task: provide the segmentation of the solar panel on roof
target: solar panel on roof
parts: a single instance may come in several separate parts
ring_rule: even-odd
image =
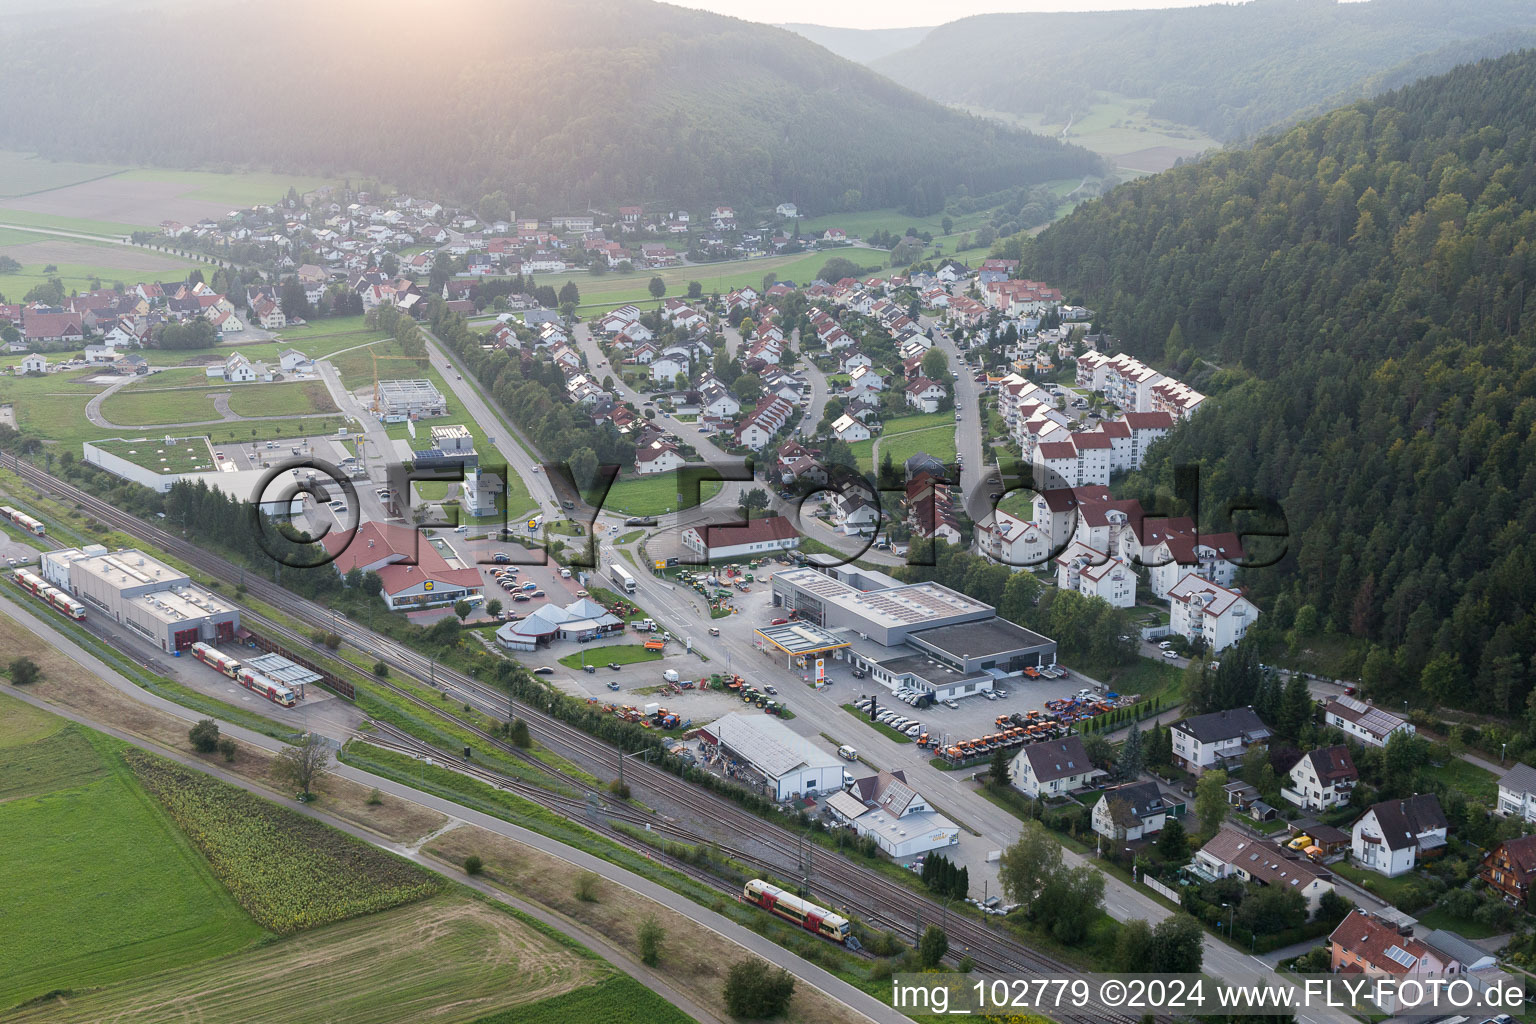
[[[1397,945],[1393,945],[1386,951],[1386,955],[1391,959],[1407,968],[1411,969],[1416,963],[1418,958],[1410,954]]]

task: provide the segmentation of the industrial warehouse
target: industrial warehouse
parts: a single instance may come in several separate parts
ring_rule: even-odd
[[[779,801],[796,796],[840,792],[844,781],[844,769],[839,759],[770,717],[732,712],[702,728],[698,736],[706,745],[717,748],[715,755],[723,761],[738,760],[763,781],[768,791]]]
[[[239,610],[221,598],[192,583],[189,576],[137,550],[126,549],[113,552],[98,544],[79,549],[64,549],[42,553],[40,563],[42,574],[50,583],[104,615],[133,629],[167,652],[182,652],[200,641],[217,644],[233,641],[239,628]]]
[[[827,569],[800,568],[776,573],[772,583],[774,604],[794,612],[798,620],[757,630],[762,639],[790,657],[803,659],[830,653],[894,691],[903,688],[931,694],[934,700],[952,699],[991,690],[996,681],[1056,662],[1056,642],[997,616],[994,608],[934,582],[904,583],[881,573],[847,567]]]
[[[447,416],[447,406],[445,398],[432,382],[426,379],[379,380],[375,393],[374,411],[383,422],[400,422],[423,418]]]

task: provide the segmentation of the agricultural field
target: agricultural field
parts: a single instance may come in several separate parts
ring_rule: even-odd
[[[0,796],[0,842],[6,851],[5,918],[28,926],[0,928],[0,1009],[58,990],[83,990],[221,956],[249,947],[264,934],[214,877],[206,862],[139,787],[121,760],[120,744],[49,715],[47,725],[36,720],[37,711],[0,696],[0,776],[12,790]]]
[[[1038,115],[1023,117],[992,112],[987,113],[1039,133],[1054,136],[1065,134],[1067,140],[1105,156],[1115,163],[1120,174],[1129,177],[1166,170],[1180,157],[1191,157],[1210,149],[1221,149],[1223,144],[1195,128],[1151,117],[1148,112],[1151,100],[1105,93],[1085,116],[1073,120],[1069,126],[1061,119]]]
[[[904,235],[908,228],[914,228],[918,234],[927,232],[937,237],[943,235],[943,213],[920,217],[905,214],[894,208],[840,214],[831,214],[799,221],[799,228],[802,238],[814,238],[833,228],[843,229],[850,237],[864,238],[876,231],[884,230],[899,236]],[[952,218],[951,234],[956,235],[973,231],[988,222],[988,211],[981,211]],[[883,252],[854,249],[829,251],[827,256],[845,253],[852,262],[867,266],[882,262]]]
[[[59,278],[66,293],[113,286],[116,282],[130,285],[149,280],[181,280],[198,264],[167,254],[127,245],[53,236],[45,233],[0,229],[0,256],[8,256],[22,265],[16,273],[0,274],[0,292],[17,303],[29,290],[53,277]],[[0,223],[20,223],[9,211],[0,210]]]
[[[576,282],[581,293],[581,315],[587,316],[617,305],[633,303],[646,307],[655,303],[647,288],[652,276],[660,276],[667,286],[666,297],[685,296],[689,281],[700,281],[705,296],[717,291],[722,293],[747,285],[760,290],[764,276],[771,272],[781,279],[802,283],[815,277],[820,268],[833,256],[843,254],[864,265],[884,263],[887,255],[883,251],[855,249],[769,256],[748,260],[623,274],[611,273],[595,276],[580,272],[546,275],[538,282],[559,288],[567,278]]]
[[[261,925],[281,935],[324,925],[421,899],[439,890],[442,880],[407,861],[388,855],[350,836],[198,772],[134,749],[123,755],[142,786],[157,799],[211,864],[213,872],[229,889],[239,904]]]
[[[192,223],[205,217],[220,219],[236,208],[280,201],[291,185],[303,193],[334,182],[330,179],[250,171],[228,173],[65,164],[48,165],[18,154],[0,154],[0,222],[22,223],[115,236],[157,227],[164,219]]]
[[[75,184],[121,171],[121,167],[116,165],[82,163],[54,160],[34,154],[0,150],[0,200]]]
[[[500,1016],[521,1005],[536,1010],[566,996],[588,994],[582,1005],[599,1010],[615,979],[607,965],[542,933],[500,907],[459,894],[446,895],[289,937],[247,951],[123,981],[61,1001],[44,1002],[17,1011],[5,1019],[21,1024],[96,1024],[107,1019],[122,1024],[156,1024],[169,1016],[211,1024],[302,1024],[322,1020],[336,1024],[412,1024],[429,1019],[443,1024],[548,1018]],[[653,1014],[635,1020],[680,1020],[673,1008],[645,992],[625,991],[622,1002]],[[621,1021],[633,1018],[599,1016],[588,1019]]]
[[[568,1024],[572,1021],[591,1021],[603,1024],[685,1024],[692,1019],[676,1007],[628,976],[614,975],[602,982],[482,1018],[475,1024]]]

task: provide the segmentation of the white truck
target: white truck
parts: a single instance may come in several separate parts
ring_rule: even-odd
[[[609,566],[609,576],[619,587],[623,593],[633,595],[636,591],[636,583],[635,579],[624,566],[615,563]]]

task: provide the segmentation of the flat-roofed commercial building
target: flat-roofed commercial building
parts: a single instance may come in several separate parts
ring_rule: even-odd
[[[231,604],[194,583],[185,574],[135,549],[109,551],[97,544],[83,549],[65,549],[43,553],[40,564],[44,576],[55,586],[150,640],[166,652],[183,651],[199,641],[215,644],[232,642],[239,627],[239,611]]]
[[[880,573],[838,567],[825,572],[808,567],[776,573],[772,582],[774,603],[795,612],[800,622],[848,640],[846,650],[834,654],[894,691],[904,688],[927,692],[940,701],[990,690],[998,679],[1019,675],[1027,668],[1053,665],[1056,660],[1056,642],[997,616],[995,608],[934,582],[904,583]],[[765,630],[789,628],[782,626],[757,631],[772,641]]]

